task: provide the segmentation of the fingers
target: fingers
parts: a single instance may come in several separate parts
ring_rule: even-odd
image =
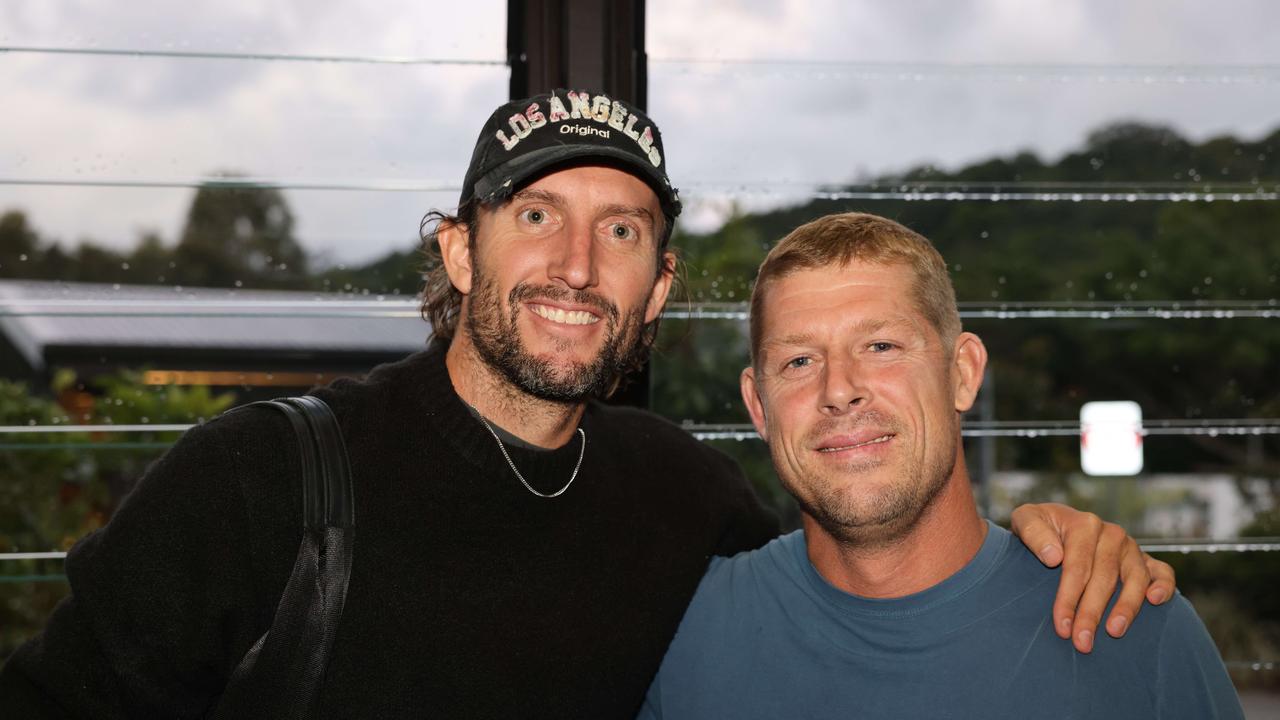
[[[1132,557],[1137,560],[1137,565],[1141,567],[1140,571],[1127,572],[1125,568],[1133,566],[1127,555],[1122,567],[1123,585],[1106,623],[1106,629],[1109,635],[1118,638],[1124,635],[1141,609],[1150,578],[1143,555],[1136,547]]]
[[[1147,562],[1150,558],[1143,553],[1135,540],[1126,537],[1125,548],[1119,572],[1123,586],[1107,619],[1106,630],[1113,637],[1122,637],[1141,610],[1143,602],[1151,581],[1151,574]]]
[[[1046,512],[1046,508],[1062,509],[1067,507],[1052,503],[1018,506],[1011,515],[1011,529],[1046,567],[1055,567],[1063,561],[1063,553],[1059,527],[1050,514]]]
[[[1063,539],[1065,547],[1062,573],[1053,609],[1054,627],[1059,636],[1063,638],[1072,637],[1073,630],[1079,632],[1075,620],[1077,607],[1092,574],[1095,554],[1103,528],[1102,520],[1091,513],[1078,513],[1078,519],[1064,531]],[[1092,634],[1088,642],[1091,649]],[[1095,628],[1089,626],[1090,633]],[[1076,642],[1077,648],[1082,643]]]
[[[1061,577],[1053,608],[1054,628],[1060,637],[1071,639],[1075,648],[1084,654],[1092,651],[1100,619],[1114,594],[1116,601],[1107,617],[1106,631],[1114,637],[1124,636],[1141,609],[1144,597],[1155,605],[1166,601],[1175,593],[1175,579],[1172,567],[1143,553],[1135,541],[1117,524],[1103,522],[1097,515],[1077,511],[1062,504],[1021,505],[1011,516],[1013,530],[1047,567],[1062,564]],[[1124,583],[1119,593],[1114,592],[1118,581]]]
[[[1171,565],[1143,553],[1144,563],[1150,577],[1150,584],[1146,589],[1145,596],[1148,601],[1155,605],[1162,604],[1173,597],[1176,586],[1175,573]]]
[[[1071,630],[1073,643],[1077,650],[1083,653],[1091,652],[1099,622],[1114,591],[1120,574],[1121,559],[1127,551],[1138,555],[1137,545],[1121,527],[1112,523],[1100,523],[1096,546],[1093,550],[1093,560],[1090,574],[1076,608]],[[1070,562],[1071,545],[1073,539],[1068,537],[1068,562]],[[1145,575],[1145,564],[1140,562],[1141,570]]]

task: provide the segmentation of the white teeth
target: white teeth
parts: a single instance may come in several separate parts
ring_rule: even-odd
[[[573,325],[583,325],[592,324],[599,321],[598,317],[586,311],[566,311],[548,306],[535,304],[531,306],[533,312],[546,319],[559,323]]]
[[[833,452],[875,444],[886,442],[891,438],[891,435],[887,434],[871,440],[852,445],[828,448],[821,448],[819,452]]]

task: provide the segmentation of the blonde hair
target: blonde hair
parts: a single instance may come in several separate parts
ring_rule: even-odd
[[[962,328],[954,291],[944,259],[927,239],[897,222],[866,213],[851,212],[826,216],[800,226],[783,238],[768,254],[759,269],[750,302],[750,345],[752,363],[756,362],[761,341],[765,296],[770,283],[802,270],[834,266],[842,267],[854,260],[885,265],[901,263],[911,267],[914,277],[913,292],[918,308],[938,333],[948,354]]]

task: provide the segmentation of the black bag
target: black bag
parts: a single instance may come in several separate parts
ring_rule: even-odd
[[[284,413],[292,425],[299,444],[302,471],[303,533],[295,564],[269,629],[260,637],[236,667],[213,713],[213,718],[309,718],[317,715],[317,702],[346,597],[352,562],[354,514],[354,497],[348,458],[338,422],[327,404],[311,395],[245,404],[275,408]]]

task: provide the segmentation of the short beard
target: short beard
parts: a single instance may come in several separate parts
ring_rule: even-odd
[[[643,321],[644,307],[639,307],[620,320],[620,314],[616,306],[596,294],[552,285],[536,286],[520,283],[513,288],[506,299],[510,311],[504,316],[495,282],[477,267],[473,276],[474,289],[469,299],[466,316],[472,342],[483,360],[523,392],[543,400],[566,403],[577,403],[592,397],[603,397],[613,390],[637,352],[642,352],[638,342]],[[517,321],[522,301],[539,299],[568,302],[591,306],[607,325],[605,341],[595,358],[586,363],[574,363],[560,372],[551,360],[535,356],[529,352],[520,338]],[[573,345],[565,343],[555,351],[569,352]]]
[[[950,448],[937,456],[938,460],[929,467],[923,466],[929,461],[911,463],[901,471],[893,483],[864,507],[853,506],[840,492],[831,492],[829,486],[822,485],[823,478],[815,478],[807,496],[793,479],[779,474],[784,487],[796,500],[802,511],[816,521],[821,528],[840,543],[864,549],[889,546],[906,537],[945,488],[954,469],[956,440],[952,439]],[[859,424],[873,424],[896,433],[900,424],[885,421],[878,412],[859,418]],[[821,427],[815,429],[819,435],[825,434]]]

